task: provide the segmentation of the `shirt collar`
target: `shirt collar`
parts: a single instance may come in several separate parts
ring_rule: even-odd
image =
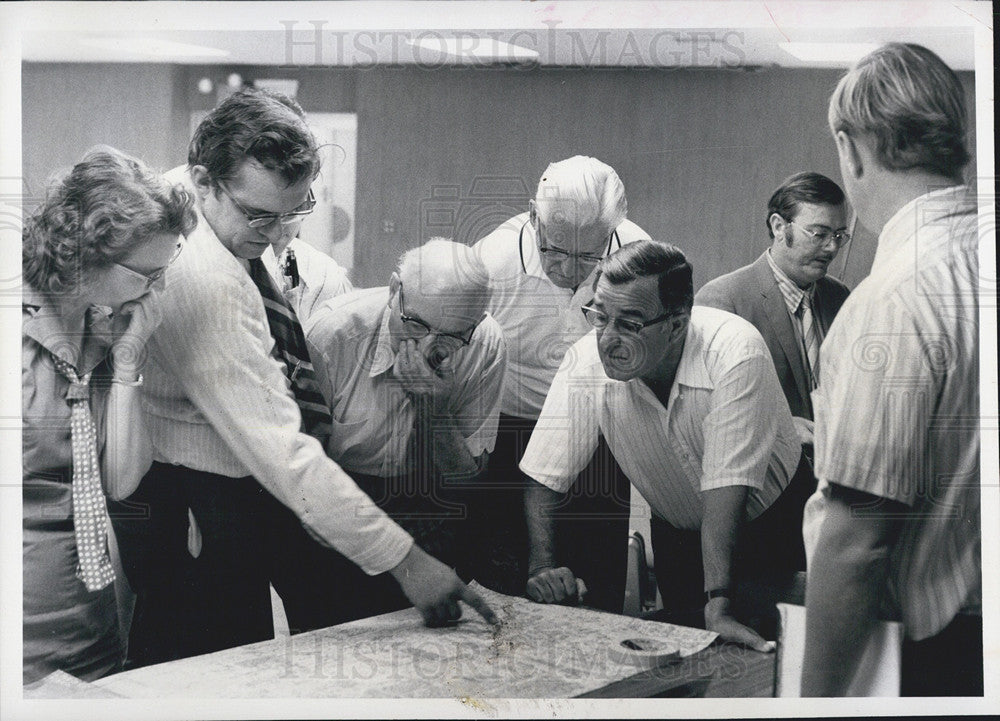
[[[704,340],[695,322],[696,309],[688,323],[685,339],[685,343],[675,376],[674,383],[670,393],[671,398],[677,395],[679,386],[712,390],[715,386],[706,364]],[[656,397],[641,379],[636,378],[627,382],[654,399]]]
[[[391,307],[387,304],[383,309],[376,339],[376,345],[371,368],[369,372],[369,377],[374,377],[383,373],[393,367],[395,360],[395,354],[392,349],[389,320]]]
[[[696,317],[693,311],[688,323],[685,339],[685,344],[675,378],[675,383],[691,387],[710,389],[714,389],[714,383],[711,378],[706,364],[704,339],[696,322]]]
[[[769,248],[766,252],[766,257],[789,312],[794,315],[798,310],[804,297],[811,299],[815,289],[815,283],[811,284],[805,289],[801,288],[782,271],[773,258]]]
[[[111,329],[112,310],[105,306],[92,306],[88,309],[85,324],[85,335],[79,358],[73,358],[72,349],[63,342],[66,337],[66,329],[62,323],[58,308],[43,294],[25,285],[22,296],[22,307],[26,315],[22,327],[22,334],[34,340],[47,351],[70,363],[81,375],[90,372],[105,358],[113,340]]]
[[[914,199],[899,209],[886,224],[881,231],[872,265],[873,269],[892,260],[888,259],[915,237],[921,227],[939,225],[943,219],[956,214],[965,214],[969,212],[976,212],[976,200],[968,185],[957,185],[929,192]]]

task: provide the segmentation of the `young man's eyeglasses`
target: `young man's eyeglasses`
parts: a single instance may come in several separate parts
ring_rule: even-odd
[[[485,315],[478,320],[470,329],[463,334],[459,334],[442,331],[433,328],[420,319],[406,314],[404,308],[403,286],[400,281],[399,292],[400,319],[411,338],[422,338],[430,335],[434,335],[440,338],[448,338],[457,341],[463,346],[469,345],[477,327]]]
[[[218,183],[219,187],[223,192],[236,206],[247,219],[249,228],[259,229],[270,225],[276,221],[281,225],[288,225],[313,212],[316,202],[312,188],[309,189],[307,197],[296,209],[287,213],[277,214],[270,213],[254,214],[245,209],[222,184]]]
[[[789,225],[793,225],[806,233],[815,244],[820,247],[824,247],[832,240],[838,249],[851,240],[851,234],[846,231],[834,231],[830,230],[814,231],[807,228],[793,221],[787,221]]]
[[[676,313],[667,313],[647,321],[642,321],[619,318],[612,318],[602,311],[590,306],[582,306],[581,309],[586,319],[594,328],[602,329],[612,324],[618,332],[627,334],[638,335],[643,329],[652,325],[661,323],[674,316]]]

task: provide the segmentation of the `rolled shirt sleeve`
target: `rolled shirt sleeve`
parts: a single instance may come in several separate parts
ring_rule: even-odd
[[[948,360],[948,349],[941,344],[942,336],[936,338],[921,330],[908,310],[885,302],[881,308],[869,308],[866,328],[879,329],[857,335],[850,347],[838,353],[823,353],[825,381],[813,394],[816,417],[816,472],[818,478],[912,506],[933,487],[928,459],[929,434],[935,431],[931,420],[936,411],[941,382]]]
[[[705,446],[702,464],[703,470],[701,485],[703,491],[735,485],[743,485],[759,490],[763,489],[770,458],[779,441],[779,428],[786,415],[788,426],[792,423],[787,404],[779,386],[770,355],[753,353],[744,356],[741,361],[727,369],[718,381],[711,395],[711,407],[703,423]]]
[[[566,493],[597,451],[599,439],[599,413],[601,406],[602,385],[589,364],[578,364],[576,354],[581,345],[577,344],[566,355],[553,380],[538,420],[520,464],[521,471],[533,479],[557,492]]]

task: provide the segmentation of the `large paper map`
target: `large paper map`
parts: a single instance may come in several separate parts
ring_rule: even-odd
[[[107,677],[92,684],[118,695],[129,697],[213,697],[217,698],[310,697],[542,698],[575,696],[635,674],[640,669],[613,659],[613,650],[623,639],[641,637],[676,643],[683,657],[698,652],[714,641],[715,633],[582,609],[533,603],[526,599],[503,595],[473,584],[499,615],[503,625],[494,630],[467,607],[462,622],[438,630],[424,627],[417,610],[411,609],[299,635],[277,639]]]

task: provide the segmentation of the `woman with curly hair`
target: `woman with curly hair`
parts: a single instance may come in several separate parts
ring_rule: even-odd
[[[121,669],[122,657],[112,571],[108,553],[105,493],[115,499],[129,496],[151,463],[151,449],[140,406],[141,369],[146,341],[159,321],[156,298],[168,266],[181,250],[181,240],[196,224],[190,196],[183,190],[167,183],[140,162],[109,147],[93,148],[62,180],[52,185],[42,205],[25,223],[22,235],[23,288],[22,325],[24,680],[27,684],[60,669],[88,681]]]

